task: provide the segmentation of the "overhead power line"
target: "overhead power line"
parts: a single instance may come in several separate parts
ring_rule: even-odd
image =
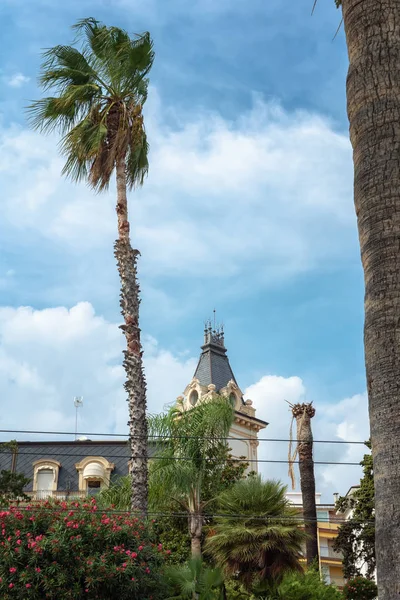
[[[211,513],[202,515],[205,520],[215,518],[222,518],[240,520],[256,520],[274,522],[285,522],[304,523],[308,522],[329,523],[341,524],[347,522],[344,518],[331,518],[329,521],[322,518],[308,518],[306,519],[302,516],[274,516],[254,514]],[[12,511],[29,512],[38,512],[49,511],[62,513],[67,511],[70,512],[82,512],[83,509],[76,507],[75,508],[68,505],[68,509],[57,508],[57,506],[43,506],[36,506],[12,507]],[[97,505],[97,510],[91,513],[100,518],[104,514],[109,514],[124,515],[129,517],[137,516],[130,511],[110,508],[103,508]],[[188,518],[188,512],[170,512],[148,511],[147,516],[151,518],[155,517],[172,518]],[[351,519],[352,523],[374,524],[374,521],[357,520]],[[10,510],[10,507],[3,507],[2,510]],[[71,493],[71,498],[73,502],[73,493]],[[142,518],[138,515],[138,519]],[[90,510],[85,512],[91,512]]]
[[[216,439],[215,437],[199,436],[181,436],[159,435],[137,436],[129,436],[128,434],[110,433],[80,432],[60,431],[17,430],[8,429],[0,429],[0,433],[9,433],[29,435],[57,435],[107,437],[122,438],[128,439],[130,437],[136,439],[140,439],[147,436],[150,439],[207,439],[212,440]],[[237,441],[248,441],[252,439],[255,439],[260,442],[283,442],[287,443],[291,442],[296,443],[301,440],[292,440],[281,438],[276,438],[244,437],[227,436],[218,438],[222,441],[236,440]],[[346,444],[365,445],[365,441],[329,440],[313,440],[313,443],[332,444]]]
[[[203,460],[210,463],[217,462],[229,462],[229,461],[250,463],[250,465],[255,463],[298,464],[298,461],[290,461],[287,459],[280,460],[276,459],[251,459],[230,457],[232,458],[220,459],[210,459],[204,458]],[[147,457],[143,456],[135,456],[136,459],[162,460],[169,461],[173,460],[182,461],[193,461],[193,457],[179,456],[170,456],[166,457],[162,455],[148,455]],[[319,461],[314,461],[314,465],[331,465],[354,466],[360,466],[360,462]],[[52,456],[63,457],[67,457],[82,458],[82,453],[52,452]],[[38,452],[28,452],[17,449],[17,456],[39,456],[43,457],[46,454],[42,451]],[[117,459],[117,458],[129,460],[134,457],[128,455],[128,456],[119,455],[105,453],[108,459]]]

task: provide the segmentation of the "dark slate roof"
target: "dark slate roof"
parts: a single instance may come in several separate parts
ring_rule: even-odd
[[[130,451],[127,441],[112,440],[102,441],[91,441],[71,441],[37,442],[22,441],[18,443],[18,453],[12,466],[10,453],[0,453],[0,469],[10,469],[23,474],[30,479],[30,483],[26,486],[25,491],[32,491],[33,471],[33,463],[38,460],[49,459],[58,461],[61,465],[59,472],[58,490],[62,491],[68,489],[77,490],[79,482],[78,472],[75,465],[87,456],[101,456],[116,465],[111,475],[112,479],[116,477],[128,474],[128,463]]]
[[[205,329],[205,344],[201,347],[202,351],[196,370],[193,377],[198,379],[201,385],[206,386],[213,384],[216,386],[216,391],[218,392],[227,385],[231,379],[237,384],[235,377],[231,368],[224,343],[224,337],[222,332],[211,331],[210,329]]]

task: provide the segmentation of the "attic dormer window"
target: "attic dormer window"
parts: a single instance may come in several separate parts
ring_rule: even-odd
[[[236,399],[237,401],[236,394],[232,392],[231,392],[229,396],[229,400],[232,406],[235,407],[236,405]]]
[[[197,403],[198,399],[198,392],[195,390],[194,390],[190,393],[189,400],[190,404],[193,406]]]

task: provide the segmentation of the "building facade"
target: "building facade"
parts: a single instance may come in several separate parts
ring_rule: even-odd
[[[343,575],[342,558],[342,554],[335,551],[333,547],[334,541],[337,536],[339,526],[343,522],[343,518],[337,515],[334,504],[321,504],[321,494],[316,493],[317,517],[317,525],[320,571],[326,582],[331,583],[341,588],[346,584]],[[288,500],[301,512],[303,507],[302,494],[298,492],[291,492],[286,495]]]
[[[48,442],[24,441],[18,442],[17,447],[12,453],[0,453],[0,468],[22,474],[31,481],[25,488],[26,493],[36,499],[44,499],[50,497],[65,499],[71,497],[81,497],[97,494],[103,487],[108,487],[112,478],[128,474],[128,465],[130,450],[127,441],[112,440],[108,441],[94,441],[82,439],[74,441],[54,441]]]
[[[204,332],[204,343],[201,347],[201,354],[193,378],[186,387],[182,396],[178,396],[178,401],[183,402],[184,408],[189,409],[197,404],[211,399],[217,395],[223,396],[230,399],[235,409],[235,418],[229,434],[229,444],[232,456],[236,458],[246,458],[249,463],[249,470],[257,471],[258,432],[267,427],[268,423],[256,418],[256,412],[251,399],[244,400],[242,391],[237,382],[230,365],[224,340],[224,333],[222,328],[213,330],[210,325],[206,325]]]

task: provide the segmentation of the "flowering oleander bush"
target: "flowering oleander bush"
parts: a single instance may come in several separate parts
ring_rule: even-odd
[[[50,502],[0,511],[0,599],[5,600],[40,600],[44,599],[63,600],[97,599],[102,600],[156,600],[163,597],[163,588],[160,573],[165,553],[161,545],[153,542],[151,528],[129,513],[101,512],[93,499],[85,503],[73,502]]]
[[[375,600],[378,595],[377,587],[374,581],[373,581],[361,576],[358,576],[348,581],[343,590],[343,595],[346,600]]]

